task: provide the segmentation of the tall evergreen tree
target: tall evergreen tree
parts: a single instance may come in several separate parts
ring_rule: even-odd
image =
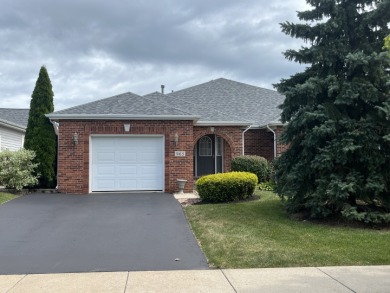
[[[44,115],[54,111],[53,98],[54,94],[52,90],[52,85],[46,68],[42,65],[32,96],[30,106],[29,117],[25,137],[24,148],[35,151],[36,155],[35,161],[39,164],[36,172],[40,174],[39,183],[39,187],[46,188],[54,187],[56,183],[56,174],[55,170],[56,160],[56,136],[52,125],[48,118]]]
[[[275,88],[287,97],[282,105],[282,122],[287,123],[283,138],[290,148],[278,159],[276,176],[278,181],[277,192],[286,199],[289,212],[305,212],[312,217],[342,216],[369,223],[390,222],[390,57],[383,47],[384,38],[389,35],[390,9],[390,0],[306,0],[312,6],[312,10],[297,13],[301,23],[297,24],[286,22],[281,24],[283,32],[293,37],[303,39],[307,45],[298,50],[289,50],[284,53],[287,59],[307,65],[305,70],[281,81]]]

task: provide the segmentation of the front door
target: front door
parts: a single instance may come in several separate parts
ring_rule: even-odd
[[[197,142],[195,152],[196,152],[195,163],[195,176],[201,176],[209,174],[220,173],[223,169],[223,139],[215,135],[205,135]]]

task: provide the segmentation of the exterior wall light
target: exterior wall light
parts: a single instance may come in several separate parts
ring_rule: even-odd
[[[211,134],[212,133],[214,133],[215,129],[214,127],[210,127]]]
[[[179,141],[179,137],[178,133],[175,133],[174,138],[174,142],[176,147],[177,146]]]
[[[130,130],[130,124],[124,124],[124,130],[125,132],[129,132]]]
[[[76,131],[73,136],[73,142],[75,146],[78,144],[78,137],[79,139],[78,134]]]

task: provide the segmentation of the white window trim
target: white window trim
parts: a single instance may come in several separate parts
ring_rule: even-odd
[[[211,157],[213,152],[212,147],[212,140],[211,138],[207,136],[203,136],[199,141],[199,156],[204,157]],[[210,153],[204,154],[202,154],[202,151],[206,149],[201,145],[203,140],[204,141],[207,140],[207,151],[211,152]]]

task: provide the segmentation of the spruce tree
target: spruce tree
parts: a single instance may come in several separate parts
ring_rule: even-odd
[[[52,85],[46,68],[42,65],[32,96],[30,106],[29,117],[25,137],[24,148],[35,151],[36,155],[35,162],[39,164],[37,168],[37,172],[40,176],[39,181],[39,187],[44,188],[48,188],[55,187],[56,181],[56,173],[55,169],[56,163],[56,135],[52,125],[48,118],[44,115],[54,111],[53,98],[54,94],[52,90]]]
[[[288,50],[284,54],[287,59],[307,65],[306,69],[275,85],[278,91],[286,96],[282,108],[282,121],[287,124],[283,136],[284,141],[290,148],[278,159],[276,175],[278,195],[285,199],[288,211],[304,213],[309,217],[318,218],[332,216],[340,216],[369,223],[390,222],[390,55],[383,46],[385,37],[389,35],[390,9],[390,0],[375,1],[369,0],[307,0],[313,9],[297,13],[301,24],[286,22],[281,24],[283,32],[293,37],[303,39],[306,45],[297,50]]]

